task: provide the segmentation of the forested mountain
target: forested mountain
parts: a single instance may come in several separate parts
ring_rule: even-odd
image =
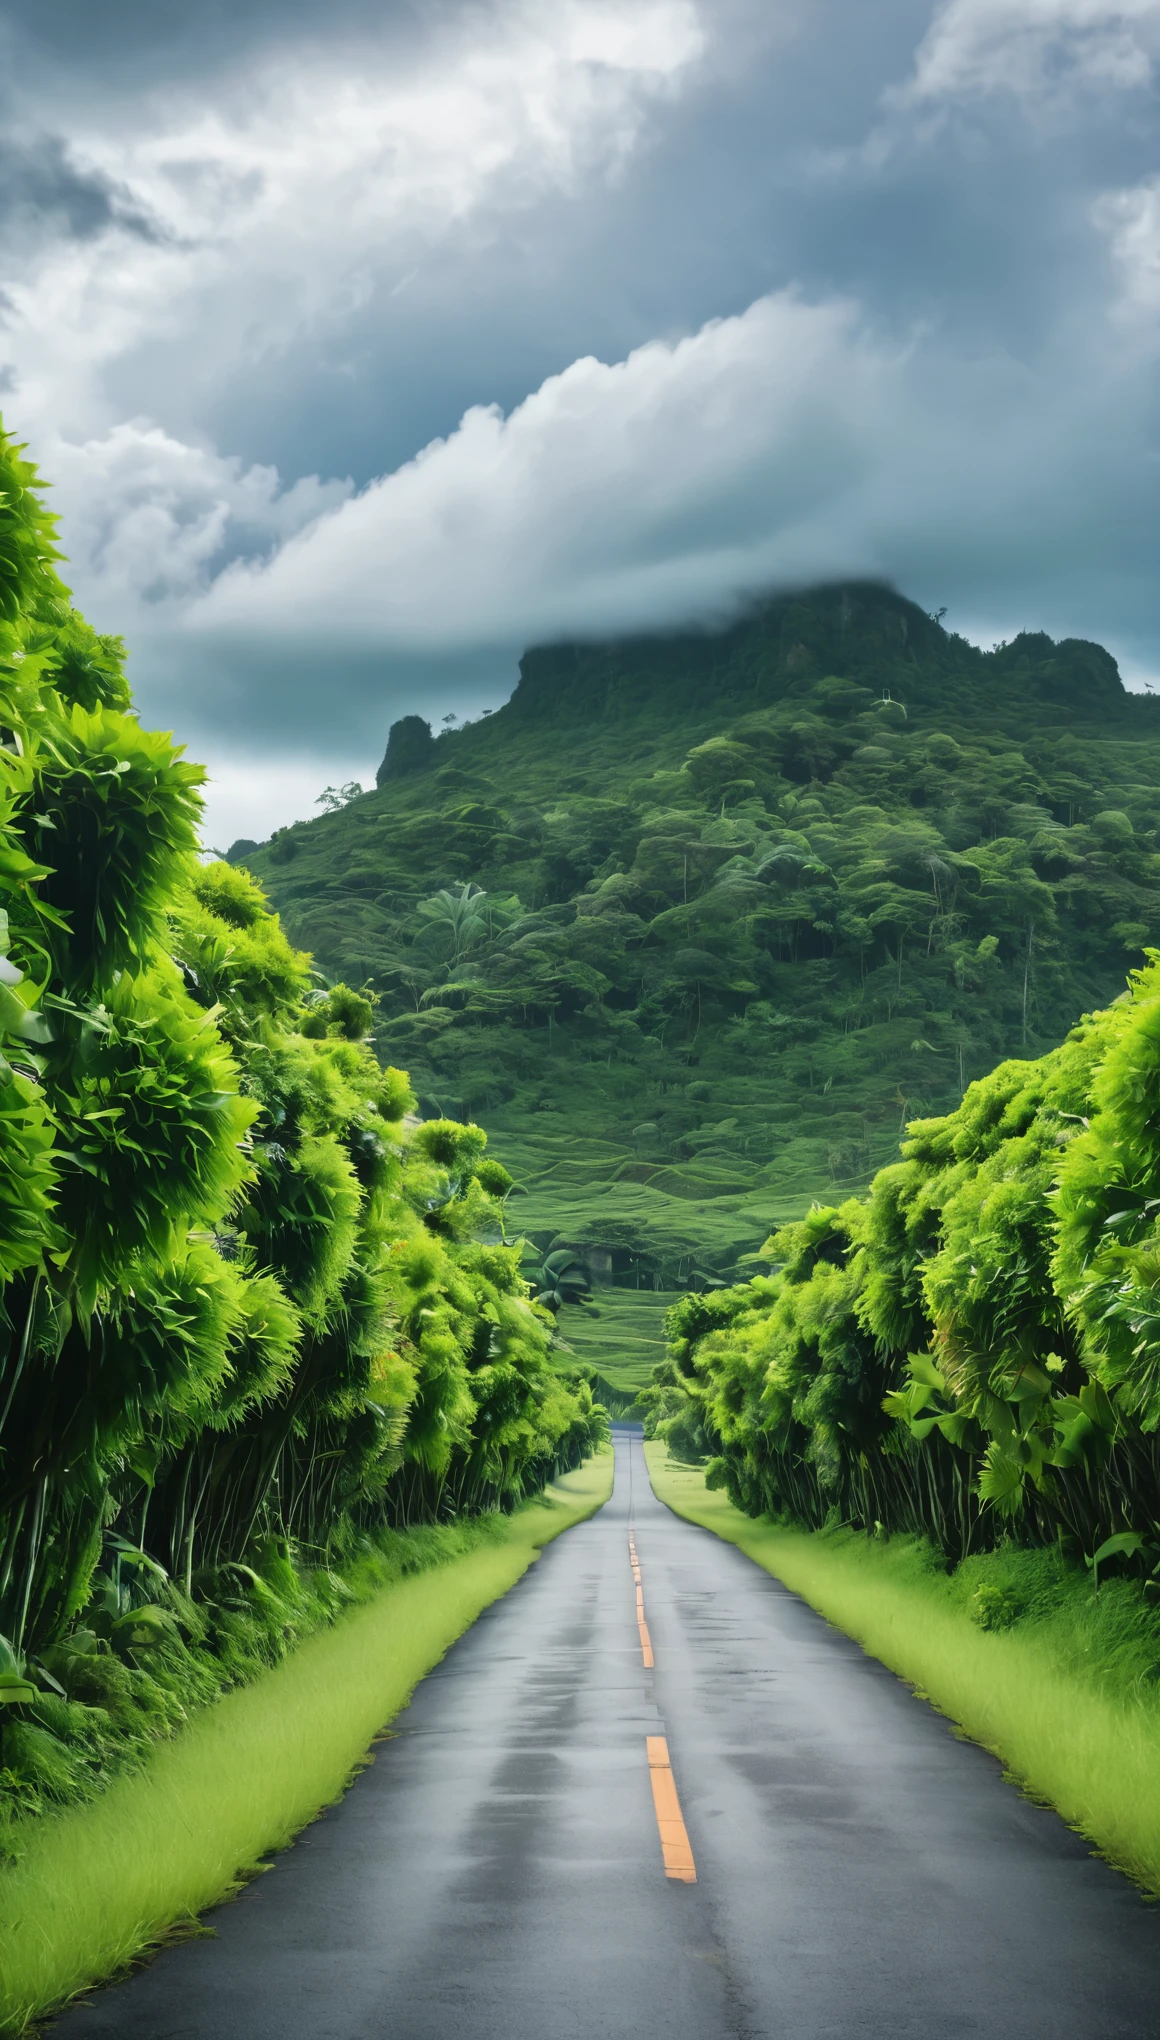
[[[728,630],[531,650],[512,699],[495,714],[436,736],[415,716],[393,726],[377,789],[230,855],[262,877],[292,934],[335,977],[378,993],[377,1052],[410,1070],[425,1111],[485,1117],[530,1194],[517,1210],[522,1226],[670,1286],[732,1270],[781,1217],[860,1185],[893,1153],[905,1121],[954,1108],[967,1085],[1008,1054],[1039,1054],[1084,1012],[1113,998],[1160,928],[1160,707],[1123,689],[1113,658],[1097,645],[1027,633],[985,654],[885,587],[853,584],[766,603]]]

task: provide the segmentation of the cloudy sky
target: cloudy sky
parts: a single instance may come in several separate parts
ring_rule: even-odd
[[[0,0],[0,406],[51,477],[77,597],[98,626],[125,634],[143,714],[176,730],[214,773],[208,839],[223,843],[307,813],[325,782],[372,775],[395,715],[475,713],[505,699],[528,641],[725,615],[745,592],[847,574],[882,575],[983,643],[1034,626],[1108,642],[1137,683],[1159,672],[1157,317],[1160,307],[1159,0],[355,0]]]

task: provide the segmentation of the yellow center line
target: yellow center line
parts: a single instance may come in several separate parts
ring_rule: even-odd
[[[678,1798],[665,1736],[650,1736],[645,1739],[654,1805],[666,1878],[691,1884],[697,1882],[694,1861]],[[633,1532],[629,1531],[629,1548],[635,1587],[637,1619],[645,1669],[653,1668],[653,1652],[644,1614],[642,1577]]]
[[[630,1531],[629,1544],[633,1575],[636,1586],[636,1609],[639,1639],[642,1652],[643,1668],[654,1669],[654,1656],[649,1633],[644,1615],[642,1577],[636,1554],[634,1537]]]
[[[666,1877],[672,1880],[693,1883],[697,1882],[694,1861],[675,1786],[666,1739],[661,1736],[648,1736],[646,1745],[652,1791]]]

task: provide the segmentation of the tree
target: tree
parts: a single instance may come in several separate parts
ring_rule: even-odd
[[[333,785],[328,785],[316,800],[315,804],[321,806],[326,813],[334,813],[349,805],[352,801],[362,797],[364,789],[359,782],[351,781],[336,789]]]

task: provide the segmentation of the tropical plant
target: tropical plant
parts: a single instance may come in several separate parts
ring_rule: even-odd
[[[556,1315],[568,1304],[582,1303],[590,1296],[591,1283],[587,1268],[565,1247],[548,1254],[539,1266],[534,1267],[531,1277],[532,1292],[536,1301]]]

